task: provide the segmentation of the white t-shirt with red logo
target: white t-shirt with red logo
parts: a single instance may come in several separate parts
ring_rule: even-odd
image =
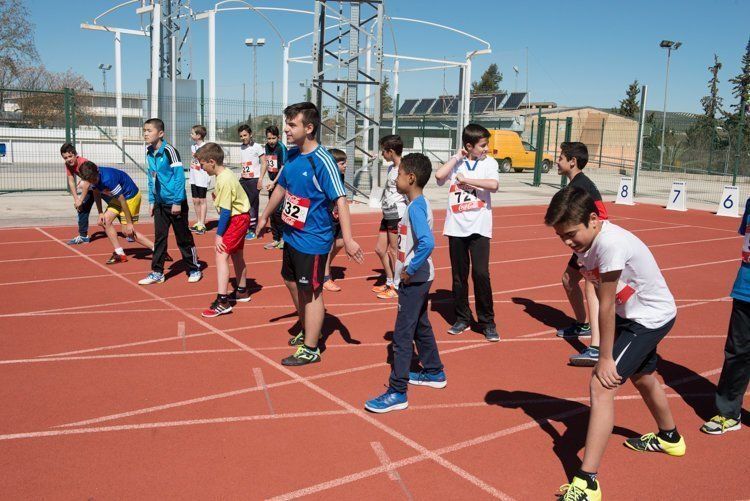
[[[465,237],[475,233],[492,239],[492,228],[491,191],[478,188],[458,183],[456,179],[458,174],[462,174],[464,178],[473,179],[493,179],[499,182],[498,163],[494,158],[488,156],[479,160],[470,160],[466,158],[456,163],[449,177],[442,182],[437,183],[442,186],[446,182],[450,183],[447,213],[443,232],[445,236]]]
[[[240,165],[241,169],[240,176],[241,178],[250,179],[260,177],[261,171],[260,156],[265,155],[265,151],[264,147],[257,143],[253,142],[252,144],[242,144],[240,147]]]
[[[634,321],[650,329],[659,328],[676,316],[675,301],[651,252],[643,242],[630,232],[608,221],[603,221],[601,231],[596,237],[590,249],[584,253],[576,253],[582,266],[581,274],[599,288],[601,274],[621,270],[616,296],[616,315]]]
[[[198,149],[200,149],[206,142],[201,142],[203,143],[191,145],[191,158],[189,174],[189,182],[199,187],[208,188],[210,177],[206,171],[202,169],[200,162],[196,159],[195,155]]]

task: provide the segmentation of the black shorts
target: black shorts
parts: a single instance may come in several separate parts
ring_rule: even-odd
[[[400,219],[387,219],[383,218],[380,223],[379,232],[387,232],[397,234],[399,225]]]
[[[664,338],[674,325],[675,317],[662,326],[655,329],[650,329],[634,321],[616,316],[615,333],[615,339],[613,349],[613,356],[615,360],[618,374],[622,377],[622,382],[634,375],[652,373],[656,370],[657,360],[657,354],[656,349],[659,342]]]
[[[207,198],[207,192],[208,188],[206,187],[201,187],[194,184],[190,184],[191,190],[192,198],[203,199]]]
[[[578,257],[577,257],[576,253],[573,253],[569,261],[567,266],[575,270],[580,270],[582,266],[579,263]]]
[[[303,253],[295,249],[287,243],[283,249],[283,254],[281,274],[282,278],[286,281],[296,282],[297,286],[302,289],[311,290],[316,293],[322,291],[323,280],[328,254],[316,255]]]
[[[333,230],[334,240],[341,239],[342,237],[341,227],[339,222],[334,220],[333,225]]]

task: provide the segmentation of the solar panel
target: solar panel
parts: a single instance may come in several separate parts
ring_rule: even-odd
[[[507,96],[507,93],[499,93],[494,95],[495,99],[494,108],[495,110],[500,109],[501,109],[501,105],[503,101]]]
[[[413,114],[417,115],[426,114],[432,106],[438,99],[432,98],[422,99],[415,109]]]
[[[454,96],[442,96],[437,99],[437,102],[433,106],[430,112],[432,114],[444,114],[448,113],[448,110],[452,102],[456,100]]]
[[[402,104],[400,108],[398,113],[401,115],[411,114],[413,109],[417,104],[419,100],[417,99],[406,99]]]
[[[484,96],[480,97],[472,98],[470,104],[470,112],[473,114],[480,113],[484,113],[487,108],[494,100],[494,96]]]
[[[504,110],[513,109],[518,109],[521,104],[528,94],[524,92],[515,92],[510,94],[510,95],[502,109]]]
[[[449,107],[447,111],[447,114],[455,114],[458,112],[459,102],[460,104],[460,99],[456,98],[451,102]]]

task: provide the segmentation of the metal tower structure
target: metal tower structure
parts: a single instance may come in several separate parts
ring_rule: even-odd
[[[173,74],[178,78],[190,78],[189,74],[185,76],[182,69],[183,50],[190,34],[189,16],[190,10],[190,0],[157,0],[161,7],[160,51],[159,74],[161,78],[171,79]]]
[[[322,126],[337,135],[336,140],[343,139],[348,157],[354,166],[355,153],[359,151],[371,161],[370,179],[380,184],[379,156],[371,153],[368,144],[357,145],[357,140],[366,136],[367,131],[372,131],[374,146],[372,150],[376,152],[381,120],[381,105],[380,92],[383,68],[383,25],[384,13],[383,0],[315,0],[312,56],[313,61],[312,85],[314,102],[322,112],[324,95],[344,109],[345,121],[345,137],[323,121]],[[338,18],[343,28],[330,38],[326,28],[326,16]],[[367,93],[373,100],[372,109],[359,105],[359,88],[371,90]],[[369,51],[374,55],[374,64],[371,68],[360,69],[359,58]],[[346,182],[352,185],[354,180],[354,169],[346,169]],[[333,44],[349,48],[345,51],[336,51],[329,48]],[[342,85],[346,86],[343,95],[336,92],[336,87]],[[363,126],[357,131],[357,118],[362,119]],[[344,78],[338,78],[339,72],[343,72]]]

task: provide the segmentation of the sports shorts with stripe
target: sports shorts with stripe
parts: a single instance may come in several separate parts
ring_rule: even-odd
[[[660,327],[654,329],[650,329],[632,320],[616,316],[615,333],[615,339],[613,349],[613,357],[615,361],[618,374],[622,379],[622,383],[633,375],[653,373],[656,369],[657,363],[657,344],[668,334],[675,322],[676,316]]]

